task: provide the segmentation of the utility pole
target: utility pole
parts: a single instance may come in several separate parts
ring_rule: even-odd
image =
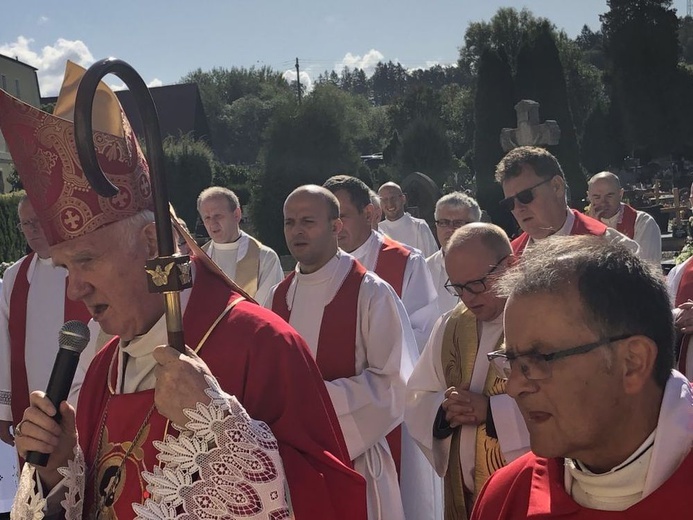
[[[300,106],[301,102],[301,86],[300,77],[299,64],[299,60],[300,59],[296,58],[295,69],[296,67],[297,77],[296,81],[297,87],[298,103]]]
[[[693,0],[688,0],[687,3],[687,16],[693,16]]]

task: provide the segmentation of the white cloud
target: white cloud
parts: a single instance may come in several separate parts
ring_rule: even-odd
[[[44,46],[39,52],[32,48],[34,40],[20,35],[15,42],[0,44],[0,53],[10,57],[14,57],[38,69],[37,73],[42,96],[57,95],[64,75],[65,62],[69,59],[82,66],[87,67],[93,63],[94,59],[86,44],[80,40],[68,40],[60,37],[53,45]]]
[[[37,22],[38,25],[42,25],[46,24],[49,20],[49,18],[45,16],[40,16]]]
[[[163,83],[160,79],[156,78],[154,78],[154,79],[147,83],[148,88],[159,87],[163,85]]]
[[[369,76],[373,73],[378,62],[384,61],[385,57],[379,50],[372,49],[362,56],[353,54],[349,52],[345,55],[341,62],[335,64],[335,71],[340,72],[345,66],[351,69],[357,68],[359,69],[363,69],[367,76]]]
[[[313,87],[313,81],[311,77],[307,71],[300,71],[300,81],[306,88],[306,92],[312,91]],[[295,82],[297,76],[295,71],[288,69],[283,74],[283,78],[289,83]]]

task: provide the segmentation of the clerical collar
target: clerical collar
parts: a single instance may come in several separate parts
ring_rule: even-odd
[[[226,243],[219,243],[212,241],[213,248],[220,250],[235,250],[239,248],[241,243],[240,239],[242,235],[242,231],[236,240],[232,242]]]
[[[619,209],[612,217],[608,218],[600,218],[601,222],[605,224],[610,227],[615,228],[621,220],[623,211],[623,204],[619,204]]]
[[[330,280],[333,276],[337,267],[340,255],[340,250],[337,250],[337,253],[324,265],[322,267],[311,273],[302,273],[300,270],[300,264],[297,264],[296,269],[296,281],[300,280],[301,284],[316,285]]]
[[[58,267],[54,265],[51,257],[43,258],[42,258],[37,255],[36,256],[38,262],[45,266]]]
[[[570,492],[576,502],[585,507],[609,511],[623,511],[641,499],[652,455],[656,432],[656,428],[629,458],[606,473],[596,474],[592,472],[578,460],[570,459],[565,460],[566,469],[573,480]]]
[[[378,235],[376,231],[371,231],[369,237],[365,240],[363,244],[349,254],[356,258],[360,260],[364,258],[368,253],[370,251],[374,241],[378,241]]]
[[[566,218],[562,227],[554,233],[543,238],[538,239],[534,238],[531,238],[531,242],[539,242],[543,240],[552,236],[566,236],[570,235],[575,220],[575,216],[571,210],[568,208],[565,210],[567,211]]]

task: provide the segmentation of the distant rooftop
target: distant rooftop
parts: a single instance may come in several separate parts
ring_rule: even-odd
[[[37,68],[30,65],[19,60],[18,57],[14,57],[14,58],[0,54],[0,59],[10,61],[14,63],[16,63],[36,71],[38,70]]]

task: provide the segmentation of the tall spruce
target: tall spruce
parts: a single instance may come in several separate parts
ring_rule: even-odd
[[[517,126],[514,108],[515,98],[511,69],[505,51],[488,48],[483,51],[478,63],[478,74],[476,96],[474,108],[475,120],[474,147],[474,167],[476,178],[477,192],[476,196],[481,208],[487,211],[494,222],[502,227],[512,236],[516,228],[516,224],[511,214],[501,209],[498,204],[503,197],[502,189],[494,179],[496,165],[505,154],[499,142],[502,128],[511,128]]]
[[[561,130],[559,145],[547,147],[558,159],[564,171],[570,190],[571,205],[579,208],[587,188],[586,177],[580,162],[579,146],[569,101],[564,72],[552,28],[549,23],[541,23],[531,32],[526,32],[517,60],[517,70],[515,83],[518,99],[530,99],[540,103],[540,116],[543,120],[552,119],[557,121]]]
[[[600,17],[608,62],[609,77],[611,81],[611,101],[618,106],[621,117],[622,130],[629,153],[636,155],[653,156],[669,153],[679,137],[675,95],[671,96],[671,88],[678,83],[677,65],[680,50],[678,40],[678,19],[671,0],[608,0],[609,11]]]

